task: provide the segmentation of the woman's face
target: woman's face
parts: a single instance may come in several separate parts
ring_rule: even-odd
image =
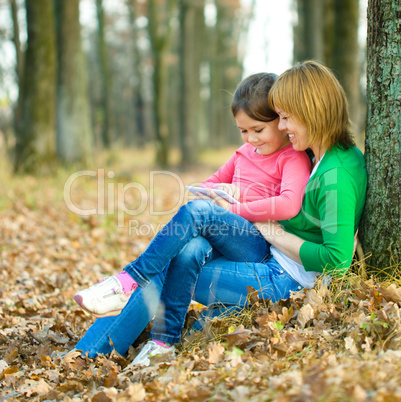
[[[238,128],[241,132],[243,140],[256,148],[257,152],[263,155],[268,155],[273,153],[284,147],[290,143],[287,134],[278,128],[278,119],[268,122],[257,121],[249,117],[245,112],[241,110],[236,114],[235,118]]]
[[[288,134],[289,140],[292,144],[295,151],[303,151],[310,147],[310,143],[308,135],[306,126],[302,123],[296,118],[292,116],[280,109],[276,107],[275,109],[279,116],[279,121],[278,128]]]

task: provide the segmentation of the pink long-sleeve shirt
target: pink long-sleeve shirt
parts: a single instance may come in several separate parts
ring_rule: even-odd
[[[301,208],[305,188],[310,176],[311,163],[306,153],[295,151],[291,144],[269,155],[260,155],[252,145],[246,143],[238,149],[232,157],[214,174],[202,183],[203,187],[217,188],[218,184],[225,183],[233,184],[240,188],[240,204],[231,204],[228,210],[252,222],[270,220],[282,220],[289,219],[297,215]]]

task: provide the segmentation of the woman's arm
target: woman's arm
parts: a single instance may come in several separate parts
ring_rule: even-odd
[[[298,237],[285,231],[279,223],[274,221],[270,221],[266,222],[255,222],[254,224],[264,237],[266,240],[268,242],[284,254],[293,260],[301,264],[302,264],[300,257],[300,249],[302,245],[305,241]]]

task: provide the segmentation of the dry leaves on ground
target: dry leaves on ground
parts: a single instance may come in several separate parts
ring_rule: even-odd
[[[352,276],[344,283],[335,282],[330,287],[320,284],[314,289],[294,293],[290,299],[269,305],[249,289],[252,307],[235,316],[207,321],[205,331],[188,333],[177,354],[171,361],[158,363],[146,369],[125,369],[130,361],[115,353],[109,357],[103,356],[93,359],[74,353],[64,356],[76,343],[93,321],[71,302],[76,290],[95,282],[105,274],[115,272],[141,252],[151,237],[128,235],[126,226],[119,231],[111,230],[112,222],[107,222],[104,217],[79,217],[67,211],[63,202],[52,199],[42,202],[29,200],[27,193],[13,193],[0,216],[1,254],[0,293],[0,400],[11,400],[170,401],[238,400],[263,401],[269,400],[286,401],[394,401],[401,400],[401,288],[395,283],[390,285]],[[144,214],[137,219],[159,225],[163,218]],[[170,195],[161,187],[156,190],[162,199],[168,199]]]

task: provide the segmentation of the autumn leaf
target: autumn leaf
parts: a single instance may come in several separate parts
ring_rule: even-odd
[[[224,346],[218,343],[214,342],[212,342],[207,348],[209,356],[207,360],[210,364],[217,364],[221,358],[225,350]]]
[[[401,288],[396,286],[395,284],[392,284],[386,288],[380,287],[379,286],[378,290],[388,302],[393,301],[391,302],[400,303],[401,301]]]
[[[284,325],[288,323],[294,315],[294,310],[292,306],[288,309],[287,307],[283,307],[282,313],[278,315],[278,318],[281,322]]]
[[[249,336],[251,332],[251,331],[245,329],[243,325],[241,325],[243,324],[239,325],[235,331],[231,333],[224,336],[231,347],[232,346],[237,346],[245,344],[249,341]]]
[[[304,328],[307,323],[312,319],[314,318],[314,314],[315,314],[314,310],[310,304],[305,304],[300,310],[297,319],[299,324],[301,328]]]

